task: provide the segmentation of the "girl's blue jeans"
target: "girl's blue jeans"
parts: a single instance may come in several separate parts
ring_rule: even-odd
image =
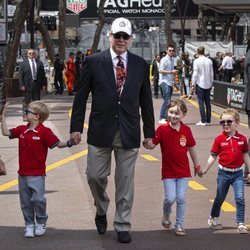
[[[245,209],[244,187],[243,169],[236,172],[232,172],[226,171],[219,169],[218,173],[217,184],[217,193],[212,207],[211,214],[212,217],[219,217],[220,213],[221,207],[227,195],[230,185],[232,185],[234,193],[234,198],[236,206],[236,222],[239,223],[244,223]]]
[[[174,178],[172,179],[164,179],[163,181],[164,185],[165,197],[163,208],[163,211],[164,215],[170,215],[172,211],[172,206],[175,200],[177,204],[176,209],[176,222],[175,227],[182,227],[183,223],[184,223],[184,219],[186,207],[186,193],[188,185],[188,178]]]

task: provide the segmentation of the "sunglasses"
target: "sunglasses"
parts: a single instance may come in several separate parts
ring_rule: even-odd
[[[130,35],[126,34],[123,34],[117,33],[112,35],[114,36],[113,37],[116,39],[124,38],[122,39],[127,40],[130,38]]]
[[[28,113],[35,115],[36,115],[38,114],[28,109],[26,109],[24,113],[26,115],[30,114]]]
[[[224,126],[226,124],[230,126],[234,121],[232,120],[222,120],[218,123],[220,123],[220,125]]]
[[[176,50],[168,50],[168,52],[174,52]]]

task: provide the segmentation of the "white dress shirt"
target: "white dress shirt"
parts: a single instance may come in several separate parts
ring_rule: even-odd
[[[212,62],[211,60],[203,55],[199,55],[199,57],[193,61],[193,66],[192,85],[198,84],[201,88],[205,89],[209,89],[212,87],[213,81],[213,75],[214,77]]]
[[[36,60],[34,59],[30,60],[32,59],[28,58],[30,67],[31,69],[32,74],[32,78],[35,79],[33,70],[32,61],[34,61],[35,69],[37,73],[37,69]]]

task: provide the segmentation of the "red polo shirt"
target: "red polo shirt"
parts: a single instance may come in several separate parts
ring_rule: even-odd
[[[46,167],[45,163],[47,158],[48,148],[52,148],[56,146],[59,142],[59,140],[56,135],[52,132],[50,128],[45,127],[43,124],[39,124],[35,129],[29,131],[29,124],[23,125],[17,127],[10,130],[10,139],[19,138],[19,168],[18,173],[23,176],[41,176],[45,175],[45,171]]]
[[[156,137],[152,139],[154,144],[158,144],[160,143],[162,155],[162,179],[171,178],[178,178],[191,177],[191,174],[189,164],[188,155],[187,157],[188,148],[196,145],[195,141],[190,128],[182,123],[179,131],[172,128],[169,123],[161,125],[157,128],[156,133]]]
[[[223,167],[232,168],[237,168],[241,167],[244,162],[243,157],[243,153],[248,152],[248,145],[246,137],[240,134],[236,131],[235,136],[231,137],[229,137],[223,130],[222,134],[216,137],[212,147],[211,152],[212,154],[219,155],[219,164],[223,166]]]

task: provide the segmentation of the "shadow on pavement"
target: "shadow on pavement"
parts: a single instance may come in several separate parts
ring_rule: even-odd
[[[0,241],[1,249],[5,250],[9,249],[13,250],[18,249],[58,249],[62,250],[67,249],[76,249],[93,250],[106,249],[110,250],[127,249],[146,249],[150,250],[165,249],[177,249],[194,250],[203,249],[201,250],[216,249],[224,250],[233,249],[240,249],[242,250],[249,249],[249,244],[250,240],[249,235],[239,235],[234,228],[228,228],[218,231],[213,231],[210,229],[186,229],[187,235],[185,236],[175,236],[174,230],[138,231],[131,234],[133,239],[132,243],[126,244],[121,244],[117,242],[115,231],[109,231],[104,235],[100,235],[94,230],[61,230],[48,227],[47,231],[45,236],[32,238],[28,239],[24,238],[23,228],[19,227],[0,227]]]

